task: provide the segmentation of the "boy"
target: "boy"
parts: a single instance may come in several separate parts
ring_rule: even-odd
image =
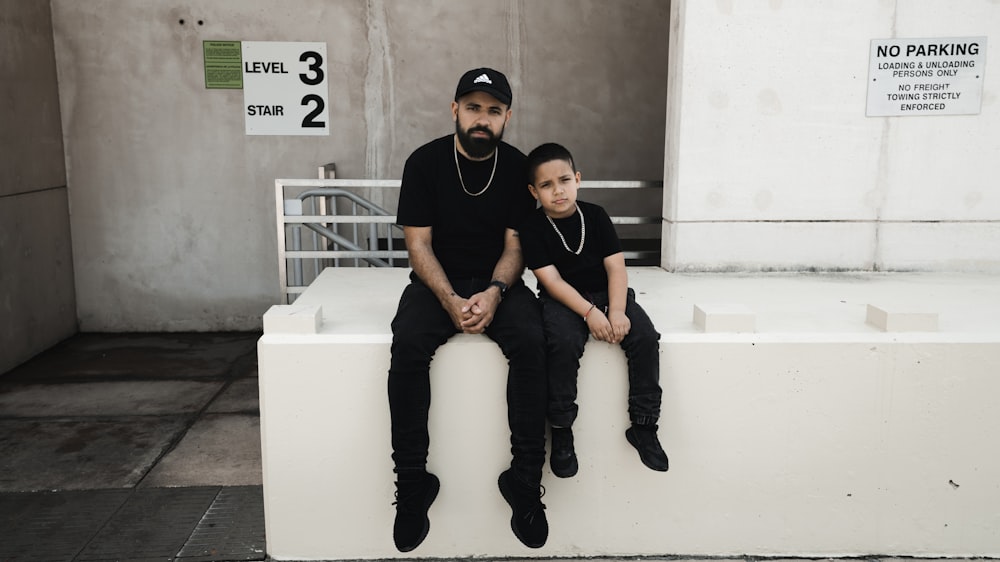
[[[627,357],[629,382],[628,409],[632,426],[625,432],[628,442],[636,448],[643,464],[656,471],[668,471],[668,459],[656,437],[662,392],[659,383],[658,333],[642,308],[636,303],[634,291],[628,287],[626,266],[620,243],[609,216],[600,206],[576,200],[581,176],[569,151],[559,144],[546,143],[534,149],[527,158],[529,191],[541,205],[523,224],[520,234],[525,263],[537,277],[547,343],[549,379],[548,418],[552,427],[551,470],[560,478],[572,477],[578,469],[571,426],[577,416],[577,372],[588,334],[598,340],[621,345]]]

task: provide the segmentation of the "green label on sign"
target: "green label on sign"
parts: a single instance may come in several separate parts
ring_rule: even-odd
[[[207,89],[243,89],[241,41],[203,41],[204,64],[205,74],[205,85]]]

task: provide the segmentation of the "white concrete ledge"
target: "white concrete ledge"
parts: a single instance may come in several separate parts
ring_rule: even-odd
[[[693,313],[694,323],[702,332],[755,332],[755,315],[747,306],[736,304],[695,304]]]
[[[290,305],[274,305],[263,315],[263,325],[265,333],[314,334],[320,331],[322,324],[322,307],[318,305],[294,304]]]
[[[408,271],[400,269],[327,269],[295,304],[322,307],[323,322],[317,333],[265,332],[259,344],[264,485],[268,554],[275,560],[501,557],[758,556],[812,557],[882,555],[936,557],[1000,557],[1000,451],[1000,412],[995,403],[1000,391],[1000,279],[991,276],[903,274],[837,275],[676,275],[653,268],[630,269],[630,284],[660,332],[663,406],[659,435],[672,461],[669,473],[656,473],[643,467],[622,434],[627,427],[625,360],[619,347],[590,341],[580,367],[580,415],[575,427],[581,468],[576,478],[557,479],[546,469],[543,481],[551,531],[548,543],[538,551],[524,548],[509,531],[510,512],[496,488],[496,477],[509,461],[504,360],[497,346],[483,336],[457,335],[440,348],[432,364],[431,447],[428,467],[441,478],[441,493],[430,510],[431,532],[418,550],[400,555],[392,546],[393,483],[386,390],[391,320]],[[940,313],[938,332],[884,332],[866,322],[867,303],[912,302]],[[754,311],[756,333],[704,332],[691,320],[694,303],[739,302]]]
[[[887,307],[868,304],[867,309],[867,322],[883,331],[890,332],[925,331],[933,332],[938,330],[938,316],[937,312],[916,311],[905,309],[891,309]]]

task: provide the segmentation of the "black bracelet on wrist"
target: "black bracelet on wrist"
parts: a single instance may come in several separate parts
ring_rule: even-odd
[[[508,288],[508,285],[502,281],[494,279],[489,284],[489,286],[494,286],[498,288],[500,292],[500,300],[502,301]]]

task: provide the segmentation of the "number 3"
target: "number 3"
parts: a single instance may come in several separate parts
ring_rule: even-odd
[[[308,70],[314,72],[315,76],[311,77],[303,72],[299,74],[300,79],[304,84],[312,86],[319,85],[324,79],[324,74],[321,66],[323,62],[322,56],[318,53],[314,51],[307,51],[302,53],[299,59],[302,63],[312,59],[312,63],[308,66]]]

